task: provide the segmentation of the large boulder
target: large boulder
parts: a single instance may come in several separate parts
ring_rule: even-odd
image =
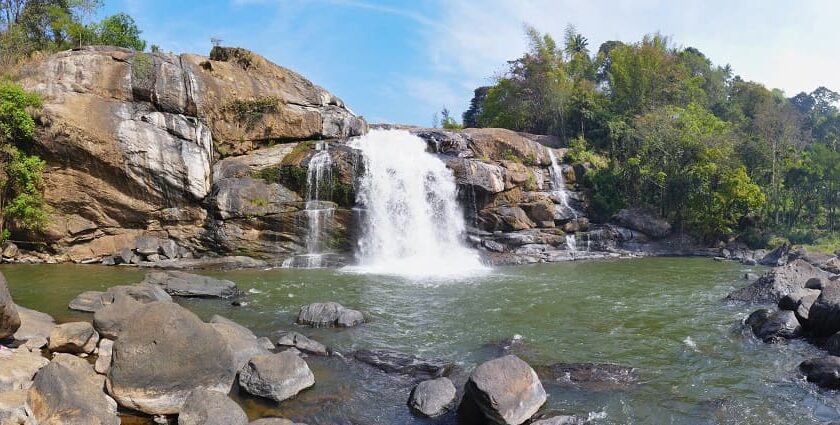
[[[38,353],[32,353],[24,349],[13,350],[3,349],[0,352],[0,392],[28,389],[36,372],[48,364],[50,362]]]
[[[671,230],[671,224],[653,212],[647,210],[636,208],[630,208],[619,211],[612,219],[616,224],[645,234],[655,238],[661,238],[667,236]]]
[[[840,389],[840,357],[834,356],[826,356],[828,357],[810,359],[802,362],[799,366],[799,370],[803,373],[808,381],[816,384],[821,387],[831,389]]]
[[[32,386],[29,390],[27,404],[35,423],[46,424],[111,425],[119,425],[120,421],[117,415],[117,404],[105,394],[101,377],[94,372],[90,364],[77,357],[59,354],[46,366],[37,373]]]
[[[373,350],[359,350],[354,353],[355,359],[389,373],[395,373],[428,379],[441,377],[449,374],[454,367],[453,363],[438,359],[426,359],[410,354],[384,349],[375,349]]]
[[[159,285],[169,294],[174,296],[191,297],[216,298],[229,298],[238,294],[235,282],[195,274],[178,271],[156,271],[148,273],[142,283],[152,285]]]
[[[86,322],[71,322],[55,326],[50,333],[49,340],[49,351],[76,354],[84,353],[88,354],[92,353],[96,347],[99,340],[99,335],[90,323]]]
[[[204,323],[194,314],[174,303],[164,302],[154,302],[140,307],[122,327],[120,334],[113,347],[111,368],[108,374],[108,391],[122,406],[150,414],[177,414],[190,392],[198,388],[227,393],[232,386],[236,373],[234,358],[225,340],[211,325]]]
[[[178,425],[244,425],[248,424],[248,417],[239,405],[231,400],[226,394],[200,389],[192,392],[187,398],[178,416]]]
[[[812,305],[809,312],[808,325],[809,331],[818,336],[828,336],[840,331],[840,285],[829,285],[823,289]]]
[[[809,279],[827,277],[828,273],[800,259],[798,259],[783,266],[770,270],[750,285],[734,291],[728,295],[727,299],[735,301],[742,301],[756,303],[777,303],[786,295],[797,291],[803,288]]]
[[[507,425],[518,425],[523,423],[533,416],[546,401],[546,393],[535,371],[526,363],[514,355],[509,355],[482,363],[473,371],[465,386],[465,392],[460,415],[466,421],[470,423],[485,423]],[[478,413],[484,420],[477,420],[470,415]]]
[[[340,304],[333,302],[328,302],[324,303],[315,303],[303,306],[300,310],[297,319],[297,323],[316,327],[350,327],[355,326],[364,322],[364,315],[360,312],[356,310],[346,308]]]
[[[250,358],[260,354],[270,354],[270,351],[262,343],[256,335],[248,329],[231,320],[215,314],[208,323],[218,332],[229,347],[233,356],[234,365],[234,369],[238,371],[247,363]]]
[[[415,386],[410,395],[408,404],[412,411],[422,416],[429,417],[434,417],[442,415],[449,411],[454,404],[456,399],[456,391],[455,387],[450,379],[445,377],[424,381]]]
[[[0,272],[0,340],[13,336],[20,327],[21,325],[21,319],[15,304],[13,302],[7,287],[5,278]]]
[[[127,296],[141,303],[147,303],[157,301],[172,301],[171,296],[165,292],[161,286],[149,284],[138,284],[134,285],[122,285],[109,288],[106,292],[96,291],[88,291],[84,292],[72,300],[68,306],[72,310],[88,312],[95,312],[114,302],[116,298],[123,296]]]
[[[305,361],[292,351],[286,351],[276,354],[259,355],[250,359],[246,365],[239,373],[239,383],[243,390],[250,394],[279,402],[292,397],[315,384],[314,376]]]
[[[15,340],[22,341],[27,341],[37,339],[47,339],[50,333],[55,324],[55,319],[48,314],[29,309],[17,305],[17,309],[21,320],[21,326],[13,336]]]
[[[99,310],[94,313],[93,325],[100,336],[114,340],[118,338],[124,327],[130,323],[133,316],[143,305],[143,304],[126,295],[120,295],[115,297],[114,302]]]

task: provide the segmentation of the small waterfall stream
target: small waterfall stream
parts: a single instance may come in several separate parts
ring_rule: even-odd
[[[568,210],[574,211],[570,206],[568,200],[568,193],[566,187],[562,169],[560,166],[553,149],[548,148],[548,152],[551,163],[550,174],[552,190],[555,194],[556,193],[562,207]]]
[[[307,171],[307,185],[306,202],[304,211],[307,221],[307,233],[305,241],[306,254],[301,256],[303,260],[302,266],[308,268],[317,268],[323,266],[324,239],[323,235],[325,226],[329,225],[335,210],[333,205],[330,201],[331,197],[332,162],[329,152],[329,145],[325,142],[319,142],[316,146],[317,153],[311,158]]]
[[[480,262],[477,252],[465,246],[463,242],[466,229],[463,213],[456,200],[457,188],[452,173],[438,157],[426,151],[426,142],[406,131],[373,130],[367,135],[353,141],[350,146],[361,150],[365,164],[365,173],[360,180],[357,201],[363,209],[363,232],[357,254],[359,265],[356,269],[362,272],[399,275],[409,277],[448,277],[474,274],[487,270]]]

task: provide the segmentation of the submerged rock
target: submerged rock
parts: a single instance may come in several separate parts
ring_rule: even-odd
[[[313,340],[297,332],[283,332],[277,341],[277,346],[290,347],[294,347],[306,353],[324,356],[330,355],[329,354],[327,347],[319,342]]]
[[[449,411],[455,403],[456,397],[456,391],[455,387],[450,379],[445,377],[434,379],[421,382],[415,386],[410,395],[408,404],[412,411],[426,417],[434,417],[442,415]]]
[[[483,363],[474,370],[465,386],[465,392],[459,413],[459,418],[462,422],[470,424],[480,424],[487,423],[507,425],[520,425],[533,416],[546,401],[546,393],[535,371],[526,363],[513,354]]]
[[[777,342],[784,339],[792,339],[801,336],[801,326],[793,311],[785,310],[780,310],[771,314],[757,326],[753,326],[752,329],[755,335],[764,342],[771,343]]]
[[[831,389],[840,389],[840,357],[832,356],[826,356],[828,357],[810,359],[803,362],[799,365],[799,369],[805,376],[807,380],[821,387]]]
[[[37,373],[32,386],[28,392],[28,405],[32,412],[32,417],[37,423],[46,424],[111,425],[119,425],[120,421],[117,415],[117,404],[104,393],[101,377],[94,372],[90,364],[77,357],[59,354],[46,366]]]
[[[96,347],[99,340],[99,335],[90,323],[86,322],[72,322],[58,325],[54,327],[50,333],[49,340],[49,350],[53,352],[59,352],[75,354],[83,353],[88,354],[92,353]]]
[[[397,373],[416,377],[433,378],[441,377],[447,375],[452,371],[454,364],[440,359],[429,359],[421,358],[411,354],[403,353],[391,350],[379,349],[372,350],[359,350],[354,353],[355,359],[375,367],[388,373]]]
[[[270,399],[280,402],[292,397],[315,384],[314,376],[305,361],[290,350],[276,354],[259,355],[251,358],[239,374],[239,383],[243,390],[253,395]]]
[[[153,285],[159,285],[169,294],[174,296],[191,297],[226,298],[230,298],[238,294],[235,282],[220,279],[178,271],[163,271],[159,272],[149,272],[142,283]]]
[[[638,382],[638,371],[632,367],[609,363],[557,363],[547,366],[537,366],[536,370],[543,379],[559,383],[584,387],[591,390],[606,390],[621,389]]]
[[[225,394],[218,392],[200,389],[192,392],[187,398],[178,416],[178,425],[244,425],[248,424],[248,417],[239,405],[232,400]]]
[[[5,278],[0,272],[0,340],[13,336],[17,332],[21,325],[21,320],[16,306],[13,302],[7,287]]]
[[[589,422],[584,418],[572,415],[559,415],[546,418],[539,419],[532,421],[530,425],[583,425]]]
[[[149,414],[172,414],[177,413],[190,393],[197,388],[227,393],[231,387],[237,372],[231,351],[224,339],[211,325],[204,323],[194,314],[174,303],[156,302],[141,306],[122,327],[119,337],[114,344],[111,368],[108,374],[108,391],[122,406]]]
[[[356,310],[346,308],[340,304],[333,302],[327,302],[325,303],[314,303],[302,307],[298,315],[297,323],[317,327],[350,327],[355,326],[364,322],[364,317],[362,313]]]

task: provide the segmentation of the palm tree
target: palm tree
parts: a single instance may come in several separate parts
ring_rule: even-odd
[[[580,34],[573,25],[569,25],[566,29],[565,34],[565,52],[569,57],[573,57],[579,54],[589,54],[588,45],[588,39]]]

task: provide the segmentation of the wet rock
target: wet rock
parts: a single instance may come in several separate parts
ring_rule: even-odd
[[[783,296],[796,291],[804,287],[805,282],[812,278],[828,277],[827,273],[800,259],[798,259],[783,266],[774,269],[761,276],[758,280],[746,287],[734,291],[727,296],[728,300],[758,303],[777,303]]]
[[[788,258],[788,254],[790,250],[790,244],[782,244],[776,248],[759,260],[759,264],[776,267],[781,266],[787,263]]]
[[[239,405],[228,397],[227,395],[219,392],[204,390],[194,390],[187,398],[178,416],[178,425],[244,425],[248,424],[248,417]]]
[[[749,272],[748,272],[743,275],[743,279],[747,281],[752,282],[760,278],[759,277],[757,274]]]
[[[117,404],[103,392],[102,380],[85,360],[72,356],[59,354],[46,366],[37,373],[32,386],[29,390],[27,405],[31,408],[32,416],[36,423],[47,424],[112,425],[119,425],[120,421],[117,415]]]
[[[771,314],[765,321],[758,326],[753,328],[754,335],[765,342],[771,343],[780,341],[784,339],[792,339],[801,336],[801,326],[793,311],[785,310],[781,310]]]
[[[154,302],[140,307],[122,327],[119,337],[114,344],[111,368],[108,374],[108,391],[122,406],[149,414],[177,414],[190,392],[198,388],[227,393],[231,387],[236,374],[233,355],[223,337],[211,325],[204,323],[194,314],[174,303],[164,302]]]
[[[661,238],[667,236],[671,230],[671,226],[669,222],[661,218],[654,212],[636,208],[620,210],[611,220],[619,225],[645,234],[655,238]]]
[[[797,318],[804,329],[809,329],[810,310],[816,300],[820,296],[820,291],[811,291],[799,299],[794,312]]]
[[[832,335],[825,340],[823,347],[826,351],[833,356],[837,356],[840,355],[840,332],[839,332]]]
[[[586,419],[578,416],[570,415],[560,415],[552,416],[540,414],[529,424],[532,425],[584,425],[590,422]]]
[[[159,285],[169,294],[174,296],[191,297],[222,298],[230,298],[234,296],[238,293],[235,283],[228,280],[224,280],[178,271],[149,272],[142,283],[153,285]]]
[[[21,326],[14,335],[14,339],[18,341],[26,341],[37,338],[48,338],[51,331],[55,324],[54,318],[48,314],[29,309],[17,305],[17,310],[21,320]]]
[[[250,359],[239,375],[239,383],[243,390],[253,395],[274,400],[278,402],[285,400],[314,385],[315,381],[313,374],[304,360],[292,352],[286,351],[276,354],[259,355]]]
[[[329,355],[327,347],[319,342],[313,340],[297,332],[283,332],[277,340],[277,345],[285,347],[294,347],[306,353],[324,356]]]
[[[522,208],[515,206],[502,205],[498,207],[482,209],[479,213],[478,218],[482,229],[489,231],[502,231],[506,232],[530,229],[536,227],[536,223],[531,220]]]
[[[53,352],[59,352],[75,354],[85,353],[88,354],[92,353],[96,347],[99,340],[99,335],[92,325],[87,322],[72,322],[58,325],[54,327],[50,333],[49,340],[49,350]]]
[[[0,392],[0,424],[25,424],[28,417],[26,410],[27,390],[17,390],[15,391]]]
[[[814,296],[814,300],[819,295],[820,291],[806,288],[802,288],[783,296],[778,303],[778,307],[782,310],[788,310],[795,311],[799,305],[801,300],[806,297]]]
[[[373,350],[359,350],[354,353],[354,359],[375,367],[388,373],[397,373],[416,377],[427,378],[435,378],[448,375],[452,370],[454,366],[452,363],[438,359],[427,359],[418,357],[414,355],[390,350],[380,349]]]
[[[298,315],[297,323],[316,327],[331,327],[335,326],[342,327],[350,327],[355,326],[364,322],[364,317],[362,313],[356,310],[346,308],[340,304],[333,302],[328,302],[324,303],[314,303],[302,307]]]
[[[94,370],[100,374],[106,375],[110,369],[110,367],[112,356],[113,342],[112,340],[104,338],[100,340],[98,347],[97,359],[94,365]]]
[[[632,367],[609,363],[557,363],[548,366],[536,367],[537,373],[545,380],[550,380],[557,383],[582,387],[591,390],[606,390],[623,389],[638,382],[638,374],[636,369]]]
[[[445,377],[434,379],[421,382],[415,386],[410,395],[408,403],[413,412],[426,417],[434,417],[442,415],[449,411],[455,403],[456,397],[456,391],[455,387],[450,379]]]
[[[840,389],[840,357],[832,356],[810,359],[803,362],[799,365],[799,369],[805,376],[807,380],[821,387],[829,389]]]
[[[535,371],[525,362],[514,355],[510,355],[483,363],[474,370],[465,386],[465,392],[458,417],[465,423],[487,423],[509,425],[520,425],[533,416],[546,401],[546,394]],[[473,416],[479,414],[483,419]]]
[[[250,358],[260,354],[270,354],[269,350],[265,348],[255,335],[248,329],[231,320],[218,315],[214,315],[209,322],[214,329],[220,334],[229,347],[233,355],[234,369],[238,371],[247,363]]]
[[[17,332],[21,325],[21,320],[17,308],[12,299],[7,287],[5,278],[0,272],[0,339],[4,339],[14,335]]]
[[[755,311],[748,316],[745,320],[745,324],[751,327],[754,332],[772,315],[773,311],[769,309],[763,308]]]
[[[809,331],[818,336],[828,336],[840,331],[840,285],[829,285],[823,289],[810,308],[808,323]]]
[[[41,353],[32,353],[27,350],[16,350],[2,349],[0,352],[0,392],[28,389],[36,372],[48,364],[50,362],[39,354]]]

